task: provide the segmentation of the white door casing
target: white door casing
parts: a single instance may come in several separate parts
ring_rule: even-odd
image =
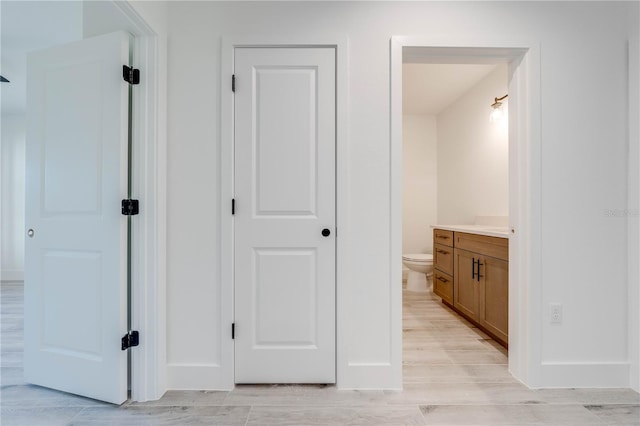
[[[235,383],[335,383],[335,153],[336,129],[335,48],[326,47],[286,48],[235,48],[235,217]],[[331,234],[322,236],[325,228]]]
[[[28,60],[28,101],[26,167],[26,227],[33,230],[33,236],[26,239],[25,262],[25,380],[32,383],[118,404],[127,399],[127,352],[121,350],[120,340],[127,330],[127,218],[120,213],[120,200],[126,198],[128,171],[128,84],[122,80],[122,66],[129,63],[130,36],[122,31],[32,53]]]

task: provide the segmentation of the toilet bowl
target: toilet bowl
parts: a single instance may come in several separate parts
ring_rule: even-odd
[[[433,254],[405,254],[401,257],[403,258],[403,263],[409,270],[407,280],[407,291],[420,292],[427,292],[432,290]]]

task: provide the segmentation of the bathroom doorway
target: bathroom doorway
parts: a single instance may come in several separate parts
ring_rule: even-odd
[[[476,308],[467,309],[464,298],[454,298],[454,259],[466,265],[464,257],[454,257],[454,239],[443,234],[434,242],[434,226],[445,227],[450,231],[461,229],[474,233],[483,231],[488,224],[508,237],[508,96],[495,108],[490,107],[495,98],[502,98],[508,91],[507,64],[473,64],[423,63],[422,59],[405,53],[403,60],[403,242],[403,363],[405,384],[430,382],[444,377],[458,381],[485,382],[505,381],[509,378],[507,350],[473,319],[478,317]],[[503,284],[499,310],[505,329],[507,320],[508,289]],[[471,304],[479,305],[476,279],[469,283]],[[464,294],[464,284],[461,280],[458,293]],[[436,270],[434,285],[434,259]]]
[[[393,305],[400,308],[399,323],[403,323],[403,367],[405,388],[413,382],[454,381],[487,382],[519,379],[527,384],[531,365],[535,365],[535,355],[528,352],[537,342],[538,337],[531,322],[539,302],[537,291],[531,288],[531,268],[538,260],[539,241],[533,231],[540,226],[531,203],[538,191],[532,176],[531,161],[537,159],[537,134],[535,130],[539,117],[530,104],[538,101],[534,92],[540,80],[533,66],[539,59],[536,48],[434,47],[418,38],[396,37],[391,42],[391,70],[392,232],[392,255],[397,255],[391,277],[397,277],[398,293],[402,291],[399,284],[402,273],[401,255],[415,250],[419,253],[433,253],[432,225],[482,223],[508,237],[508,288],[509,352],[503,349],[475,324],[443,304],[439,297],[430,292],[405,291],[400,303]],[[497,87],[485,82],[484,88],[462,87],[459,96],[448,106],[430,118],[408,116],[404,110],[410,108],[404,102],[411,83],[405,64],[431,65],[435,74],[446,74],[440,81],[440,86],[451,84],[450,78],[465,65],[467,74],[476,74],[477,82],[486,80],[502,82]],[[430,210],[416,213],[423,220],[419,246],[403,245],[402,216],[410,227],[413,218],[402,210],[412,189],[403,188],[403,177],[415,191],[425,191],[430,185],[433,201]],[[473,98],[479,99],[488,97],[476,104],[486,129],[479,134],[474,123],[463,124],[456,114],[471,108]],[[422,161],[405,149],[405,141],[409,146],[431,132],[432,148],[423,148],[436,159]],[[500,157],[503,165],[499,173],[490,174],[496,168],[490,157],[483,157],[487,148],[485,142],[493,138],[496,150],[501,142],[492,136],[501,131],[503,135]],[[465,179],[475,179],[477,193],[466,196],[461,202],[455,197],[446,198],[444,193],[452,193],[465,183]],[[504,96],[503,111],[512,115],[502,123],[490,122],[491,105]],[[470,216],[464,202],[478,200],[477,195],[493,200]],[[498,201],[487,189],[487,179],[495,179],[500,176],[502,199]],[[438,164],[447,156],[460,159],[464,169]],[[470,177],[469,168],[489,170],[489,176]],[[406,177],[411,174],[412,163],[423,165],[421,176]],[[429,174],[436,177],[436,183],[427,184]],[[472,145],[460,144],[463,138],[471,139]],[[424,216],[429,216],[434,223],[424,224]],[[465,335],[471,339],[454,339],[455,335]],[[416,233],[406,230],[413,240]],[[432,76],[430,83],[439,81]]]

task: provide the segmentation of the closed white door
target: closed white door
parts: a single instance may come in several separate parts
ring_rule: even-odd
[[[237,383],[335,383],[335,140],[335,48],[235,48],[235,361],[235,378]]]
[[[129,64],[129,36],[124,33],[114,33],[33,53],[28,58],[28,95],[26,165],[27,170],[26,191],[25,328],[24,374],[27,382],[118,404],[127,400],[127,352],[121,350],[121,338],[127,333],[127,218],[121,215],[121,200],[127,196],[128,162],[128,84],[123,79],[123,65]]]

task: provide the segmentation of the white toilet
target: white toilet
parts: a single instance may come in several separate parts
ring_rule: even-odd
[[[403,264],[409,269],[406,290],[416,292],[428,292],[432,290],[433,254],[403,254]]]

